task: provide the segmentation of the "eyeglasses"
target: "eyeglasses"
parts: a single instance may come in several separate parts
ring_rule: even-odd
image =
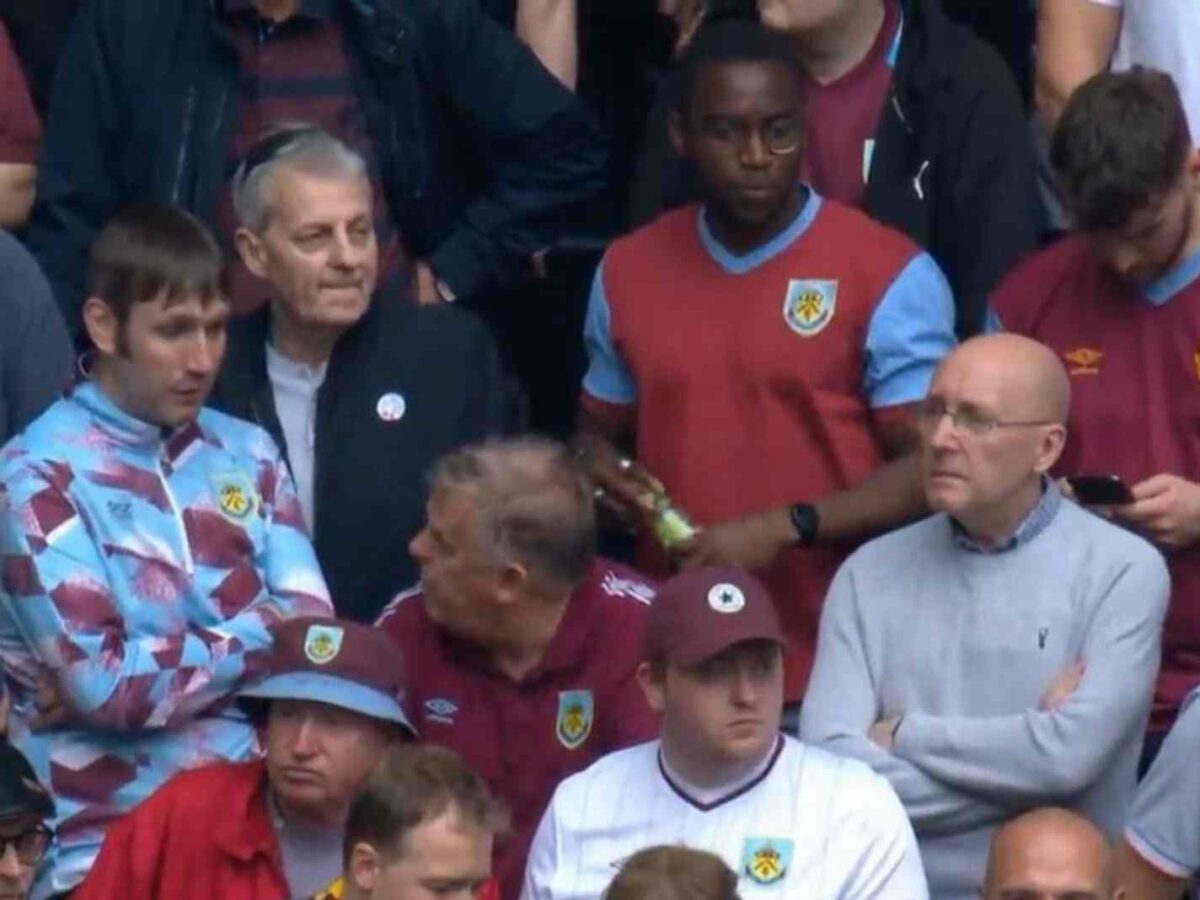
[[[951,410],[940,400],[930,400],[922,403],[917,409],[917,420],[919,428],[928,435],[934,432],[943,419],[948,416],[955,431],[968,434],[974,437],[984,437],[990,435],[998,428],[1036,427],[1059,424],[1050,420],[1001,421],[969,408],[965,409]]]
[[[773,155],[780,156],[796,152],[803,145],[804,133],[800,119],[789,117],[770,120],[760,129],[755,129],[743,123],[723,118],[706,119],[700,126],[703,137],[721,146],[726,152],[734,153],[743,152],[748,145],[753,134],[757,130],[764,147]]]
[[[243,159],[235,174],[235,183],[243,183],[254,170],[272,161],[290,149],[299,141],[319,133],[321,129],[311,125],[294,125],[288,127],[284,127],[261,139],[253,146]]]
[[[9,846],[14,848],[19,862],[25,865],[37,865],[44,858],[55,833],[49,828],[43,825],[39,825],[15,835],[9,836],[0,835],[0,859],[7,855]]]

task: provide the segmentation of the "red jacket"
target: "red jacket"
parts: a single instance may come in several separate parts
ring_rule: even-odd
[[[188,771],[174,777],[126,816],[109,827],[102,849],[87,878],[73,895],[73,900],[209,900],[288,900],[289,894],[264,797],[266,778],[265,762],[257,761],[240,764],[219,764]]]

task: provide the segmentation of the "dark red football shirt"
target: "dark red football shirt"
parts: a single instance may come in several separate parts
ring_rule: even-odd
[[[435,625],[426,614],[419,587],[400,595],[383,611],[378,623],[403,649],[406,674],[407,707],[422,740],[452,748],[508,805],[514,818],[512,836],[497,844],[495,868],[504,900],[517,900],[532,836],[557,784],[607,753],[657,736],[658,723],[634,677],[641,658],[643,618],[654,590],[650,583],[628,568],[598,559],[571,597],[555,637],[538,667],[518,683],[490,668],[486,654],[451,637]]]
[[[1081,238],[1073,235],[1028,259],[1003,281],[993,296],[993,308],[1006,330],[1036,338],[1054,350],[1067,368],[1072,388],[1068,441],[1054,474],[1116,474],[1131,485],[1162,472],[1200,481],[1200,255],[1188,260],[1154,284],[1141,288],[1119,278],[1096,259]],[[1149,729],[1167,731],[1184,697],[1200,680],[1200,546],[1193,546],[1166,556],[1172,580],[1172,595],[1164,630],[1162,663]]]
[[[812,78],[805,78],[806,120],[805,179],[822,195],[858,208],[862,208],[874,144],[874,140],[891,85],[893,69],[900,36],[901,20],[896,0],[885,0],[885,17],[870,52],[855,67],[834,81],[823,84]]]

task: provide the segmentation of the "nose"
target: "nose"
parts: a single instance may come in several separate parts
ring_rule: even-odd
[[[345,268],[349,269],[356,268],[362,262],[363,248],[352,237],[348,229],[344,227],[337,229],[330,258],[331,264],[339,268]]]
[[[7,842],[4,846],[3,852],[0,856],[0,877],[18,879],[22,875],[21,864],[18,858],[15,845]]]
[[[956,432],[953,420],[949,412],[944,412],[938,420],[933,424],[932,428],[928,433],[928,442],[930,447],[934,449],[943,449],[955,446]]]
[[[409,552],[413,559],[419,563],[424,562],[427,557],[426,551],[428,539],[427,536],[427,529],[424,528],[411,539],[408,547]]]
[[[772,155],[759,128],[749,128],[745,138],[741,145],[741,160],[743,165],[749,168],[765,168],[770,164]]]
[[[750,670],[744,665],[739,665],[734,674],[732,689],[732,697],[736,706],[753,706],[758,698],[759,692],[758,680]]]
[[[314,755],[317,751],[318,743],[316,725],[311,715],[306,713],[301,715],[297,724],[292,745],[292,756],[304,758]]]
[[[188,359],[188,369],[195,374],[207,375],[213,371],[219,363],[221,355],[221,342],[212,338],[202,329],[192,345],[192,350]]]

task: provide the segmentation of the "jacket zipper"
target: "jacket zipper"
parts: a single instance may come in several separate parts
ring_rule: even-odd
[[[156,467],[180,535],[185,573],[190,576],[194,575],[195,566],[184,522],[178,505],[171,489],[160,459],[156,459]]]
[[[196,88],[193,83],[188,89],[185,100],[182,121],[182,128],[179,152],[177,156],[171,194],[172,203],[181,204],[182,184],[187,156],[192,133],[196,102]]]

